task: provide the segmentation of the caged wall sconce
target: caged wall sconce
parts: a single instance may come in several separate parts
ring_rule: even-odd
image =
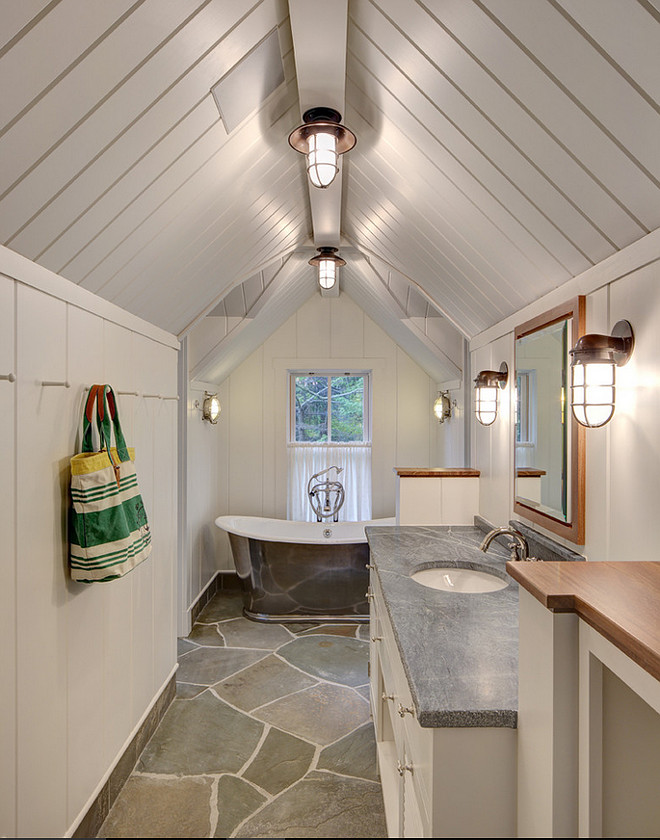
[[[328,290],[334,286],[337,278],[337,268],[346,264],[344,259],[335,254],[338,249],[334,247],[320,247],[318,255],[309,260],[309,265],[318,266],[318,282],[321,289]]]
[[[201,405],[199,400],[195,400],[194,407],[202,411],[202,419],[207,421],[212,424],[217,424],[219,416],[221,412],[221,408],[217,393],[211,394],[205,390],[205,398]]]
[[[475,411],[476,419],[483,425],[489,426],[495,421],[497,414],[498,389],[504,389],[508,381],[508,367],[505,361],[501,363],[499,371],[487,370],[479,372],[475,380]]]
[[[595,334],[588,334],[581,337],[569,352],[571,356],[571,407],[575,418],[582,426],[593,428],[605,425],[613,417],[615,406],[615,368],[626,364],[632,355],[634,344],[634,333],[628,320],[620,320],[615,325],[610,336]]]
[[[433,412],[439,423],[444,423],[445,419],[450,419],[452,414],[451,409],[451,403],[449,393],[449,391],[439,391],[436,399],[433,405]]]
[[[307,156],[307,170],[310,181],[317,188],[327,188],[333,181],[338,171],[338,156],[352,149],[356,143],[356,137],[350,130],[341,124],[341,114],[332,108],[318,107],[307,110],[303,115],[303,124],[295,129],[289,136],[289,144],[297,151]]]

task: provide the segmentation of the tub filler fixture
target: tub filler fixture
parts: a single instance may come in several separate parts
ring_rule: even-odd
[[[307,487],[307,493],[310,504],[316,516],[318,522],[332,517],[334,523],[338,522],[339,511],[345,502],[345,493],[343,485],[337,479],[343,468],[333,465],[322,471],[318,472],[310,477]],[[336,477],[334,481],[327,479],[321,481],[317,480],[332,470],[336,470]]]
[[[215,521],[216,526],[228,533],[235,566],[241,583],[245,617],[264,622],[302,622],[306,621],[341,622],[368,622],[369,608],[367,597],[369,551],[364,530],[365,526],[395,525],[395,518],[388,518],[359,522],[343,522],[339,523],[294,521],[247,516],[220,516]]]

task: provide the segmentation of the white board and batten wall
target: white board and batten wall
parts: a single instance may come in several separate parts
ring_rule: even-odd
[[[591,560],[658,560],[656,519],[660,497],[660,437],[657,433],[660,399],[660,231],[655,231],[579,276],[536,303],[472,339],[470,347],[472,376],[484,368],[497,369],[503,360],[514,373],[514,327],[579,294],[586,295],[586,332],[608,334],[619,319],[629,320],[635,333],[635,347],[630,362],[616,370],[616,412],[605,427],[586,430],[586,474],[585,547],[577,549]],[[472,445],[474,454],[473,465],[481,471],[480,514],[495,525],[505,525],[513,515],[513,405],[509,402],[512,389],[507,387],[496,422],[491,427],[483,427],[473,419]]]
[[[0,524],[3,545],[0,572],[1,681],[0,686],[0,833],[4,836],[66,836],[72,833],[176,667],[175,579],[176,557],[177,401],[146,396],[176,397],[178,339],[3,247],[0,251],[0,375],[14,374],[16,380],[0,379]],[[138,392],[140,396],[118,396],[120,415],[127,442],[135,447],[138,479],[154,541],[151,557],[123,578],[112,582],[88,585],[71,582],[67,567],[67,529],[69,458],[78,451],[84,389],[95,382],[112,384],[116,391]],[[41,385],[42,381],[69,382],[71,387]]]

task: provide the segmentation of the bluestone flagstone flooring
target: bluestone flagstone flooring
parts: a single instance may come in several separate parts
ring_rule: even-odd
[[[240,592],[221,591],[206,605],[187,639],[180,639],[176,697],[144,751],[100,830],[98,837],[127,837],[386,838],[381,786],[377,776],[375,744],[368,699],[368,624],[260,624],[242,617]]]

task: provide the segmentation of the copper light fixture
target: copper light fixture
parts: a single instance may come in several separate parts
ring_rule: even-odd
[[[337,268],[346,264],[345,260],[334,253],[339,249],[333,247],[320,247],[318,255],[309,260],[309,265],[318,266],[318,282],[321,289],[328,290],[334,286],[337,278]]]
[[[338,155],[343,154],[353,148],[356,143],[356,137],[350,130],[341,124],[341,114],[332,108],[317,107],[307,110],[303,115],[303,124],[295,129],[289,136],[289,144],[297,151],[307,156],[307,170],[311,183],[317,188],[327,188],[333,181],[338,171]]]
[[[620,320],[615,325],[610,336],[595,334],[588,334],[581,337],[570,351],[571,358],[571,405],[574,417],[582,426],[594,428],[605,425],[613,415],[615,407],[615,368],[626,364],[630,359],[634,346],[634,333],[628,320]]]
[[[483,425],[491,425],[497,417],[497,401],[498,389],[504,389],[508,381],[508,366],[504,361],[500,366],[499,371],[488,370],[480,371],[475,380],[475,414],[478,421]]]

